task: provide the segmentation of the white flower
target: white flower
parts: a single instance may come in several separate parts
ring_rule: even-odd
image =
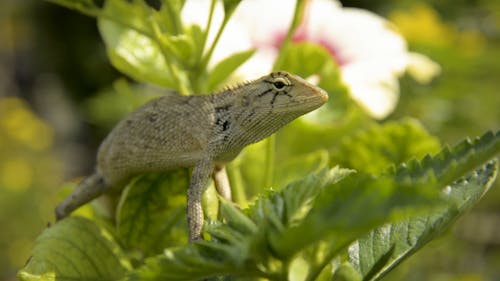
[[[303,20],[292,39],[296,42],[303,41],[316,43],[327,49],[340,67],[343,82],[349,87],[352,97],[370,114],[376,118],[384,118],[393,111],[399,96],[399,86],[398,79],[410,65],[411,73],[416,74],[418,81],[426,82],[439,72],[439,66],[424,56],[409,53],[405,41],[387,20],[369,11],[353,8],[343,8],[339,2],[328,0],[311,0],[307,4]],[[252,58],[238,69],[237,74],[245,79],[258,77],[270,71],[279,51],[279,47],[286,34],[293,16],[295,1],[285,0],[249,0],[241,2],[228,24],[215,50],[212,63],[215,63],[235,52],[256,48],[257,52]],[[191,23],[206,24],[209,1],[195,0],[188,0],[182,13],[183,21]],[[219,4],[216,9],[214,24],[209,37],[209,42],[213,39],[216,29],[222,20],[223,10]]]

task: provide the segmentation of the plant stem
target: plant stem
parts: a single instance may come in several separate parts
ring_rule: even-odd
[[[213,16],[215,8],[216,0],[212,0],[211,2],[208,20],[203,39],[202,43],[202,47],[200,52],[198,56],[198,61],[201,61],[203,53],[204,50],[207,42],[208,36],[212,23]]]
[[[175,11],[175,10],[172,6],[172,5],[171,1],[163,1],[162,5],[163,4],[164,4],[166,8],[165,8],[168,14],[172,20],[174,30],[174,34],[177,35],[181,33],[183,28],[182,26],[182,22],[181,22],[179,17],[179,13]]]
[[[193,90],[197,93],[201,92],[205,92],[206,88],[204,88],[202,84],[207,82],[203,77],[204,73],[206,73],[206,68],[207,64],[203,60],[203,55],[206,48],[207,41],[210,30],[212,25],[214,12],[215,8],[216,0],[211,0],[211,1],[207,23],[204,32],[201,44],[199,51],[196,55],[195,65],[192,71],[193,76],[191,77],[192,81]]]
[[[152,20],[150,22],[152,28],[154,32],[154,36],[153,38],[157,43],[163,56],[168,69],[174,79],[174,83],[176,84],[180,94],[185,95],[189,95],[190,93],[189,87],[188,87],[183,79],[181,79],[177,70],[170,62],[168,54],[169,54],[168,50],[166,49],[164,44],[162,44],[161,37],[161,31],[156,21]]]
[[[227,167],[227,171],[231,184],[231,189],[233,193],[233,201],[237,204],[242,208],[246,208],[249,204],[247,199],[246,196],[244,188],[244,184],[240,168],[240,165],[237,163],[232,164]]]
[[[273,66],[273,70],[278,70],[282,67],[283,59],[285,52],[292,40],[294,34],[296,30],[299,26],[302,21],[304,13],[305,8],[308,0],[297,0],[292,21],[289,28],[287,33],[280,47],[280,50]]]
[[[267,138],[266,143],[266,150],[265,167],[265,171],[264,186],[267,188],[272,186],[274,181],[275,156],[276,140],[276,134],[274,134]]]
[[[225,14],[224,17],[223,21],[217,32],[216,36],[209,49],[203,58],[200,64],[200,69],[205,69],[209,62],[215,48],[222,34],[224,29],[230,18],[232,14],[233,13],[228,13],[230,14]]]
[[[291,261],[292,261],[291,258],[287,258],[287,259],[283,261],[283,265],[282,270],[281,277],[283,281],[287,281],[290,269]]]

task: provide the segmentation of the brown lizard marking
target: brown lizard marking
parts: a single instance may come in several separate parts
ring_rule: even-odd
[[[268,93],[272,92],[274,90],[271,88],[269,89],[268,89],[261,93],[256,96],[261,97],[267,94]]]

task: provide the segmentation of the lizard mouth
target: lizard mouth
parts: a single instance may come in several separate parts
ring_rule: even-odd
[[[289,102],[284,103],[274,106],[274,110],[281,112],[282,111],[284,112],[296,109],[303,112],[308,112],[318,108],[327,102],[329,98],[327,92],[319,88],[318,88],[313,91],[313,93],[307,96],[301,96],[298,98],[293,98],[289,100]]]

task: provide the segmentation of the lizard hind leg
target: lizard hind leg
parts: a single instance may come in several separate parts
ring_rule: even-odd
[[[108,186],[107,186],[103,177],[99,173],[95,173],[84,179],[78,186],[77,185],[69,196],[59,203],[55,210],[55,215],[57,221],[62,219],[68,216],[72,212],[76,209],[88,202],[96,198],[108,190]]]
[[[231,187],[230,186],[228,177],[225,166],[223,165],[215,165],[215,167],[213,175],[214,182],[217,192],[225,199],[229,201],[232,201]]]

